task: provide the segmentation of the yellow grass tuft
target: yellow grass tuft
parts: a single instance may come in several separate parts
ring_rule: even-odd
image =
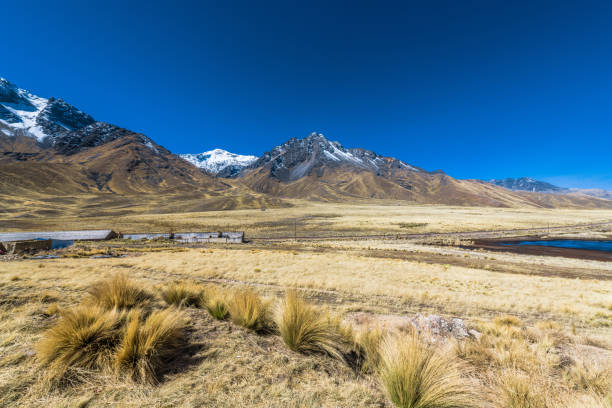
[[[523,326],[523,322],[517,317],[510,315],[504,315],[506,316],[501,316],[497,317],[494,319],[494,323],[499,326],[510,326],[521,327]]]
[[[385,334],[379,326],[374,328],[366,327],[357,335],[356,342],[357,349],[362,358],[361,366],[362,372],[373,372],[378,368],[380,361],[380,346],[385,336]]]
[[[269,303],[263,301],[257,293],[250,289],[236,290],[230,300],[228,306],[231,320],[238,325],[257,332],[266,332],[272,330],[273,326],[273,322],[271,314],[271,308]]]
[[[288,290],[284,300],[277,310],[275,320],[282,338],[291,350],[303,353],[324,353],[339,359],[344,359],[349,351],[353,341],[351,331],[342,325],[339,319],[331,316],[326,312],[306,303],[298,295],[297,290]]]
[[[479,405],[471,384],[462,377],[463,366],[459,361],[448,354],[439,352],[427,346],[415,335],[404,336],[388,337],[382,342],[380,350],[380,366],[378,370],[379,378],[389,397],[395,406],[402,408],[472,408]]]
[[[61,311],[61,310],[60,306],[56,303],[51,303],[46,309],[44,313],[47,316],[51,316],[59,314]]]
[[[74,309],[64,311],[57,324],[43,334],[43,339],[37,344],[37,355],[39,360],[47,369],[49,377],[55,380],[70,379],[70,373],[75,374],[80,370],[91,370],[104,368],[110,359],[113,349],[119,340],[122,323],[124,317],[122,313],[115,309],[108,311],[96,306],[81,306]]]
[[[204,287],[197,283],[181,281],[176,281],[161,289],[161,297],[167,304],[182,307],[198,307],[204,302]]]
[[[501,374],[498,379],[499,383],[497,391],[500,395],[496,399],[496,406],[500,408],[552,408],[549,403],[547,396],[536,384],[532,384],[530,377],[528,375],[513,371],[508,371]]]
[[[122,340],[114,358],[114,369],[119,374],[123,374],[135,381],[154,384],[158,382],[160,371],[166,362],[176,355],[184,343],[184,315],[173,308],[160,311],[153,311],[143,322],[142,311],[135,310],[131,315]]]
[[[612,371],[606,367],[602,368],[598,367],[590,367],[584,364],[584,362],[579,362],[567,369],[564,374],[568,382],[577,390],[590,392],[599,396],[605,396],[612,393]]]
[[[117,274],[112,277],[94,284],[89,290],[89,297],[86,301],[86,303],[97,305],[108,310],[115,308],[122,309],[128,309],[143,305],[149,302],[153,299],[153,295],[148,291],[140,287],[135,283],[129,280],[126,274]]]
[[[205,292],[204,301],[204,305],[212,317],[219,320],[225,320],[229,315],[229,311],[227,301],[227,292],[223,289],[218,288],[213,286],[209,286]]]

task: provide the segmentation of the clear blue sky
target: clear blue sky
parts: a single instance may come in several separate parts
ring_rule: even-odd
[[[260,154],[283,141],[318,131],[348,147],[364,147],[430,170],[440,169],[457,178],[494,178],[523,175],[553,181],[560,185],[612,188],[612,1],[444,1],[398,2],[322,1],[236,2],[78,1],[14,1],[2,3],[2,38],[0,75],[42,96],[59,96],[95,117],[145,134],[175,153],[195,153],[218,147],[244,154]]]

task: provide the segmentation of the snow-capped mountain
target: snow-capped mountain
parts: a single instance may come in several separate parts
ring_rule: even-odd
[[[97,121],[89,115],[60,99],[39,97],[11,83],[5,79],[0,79],[0,175],[4,175],[3,180],[15,180],[9,190],[32,188],[37,191],[87,192],[98,191],[129,194],[147,192],[172,191],[192,191],[199,188],[212,188],[221,191],[225,186],[156,143],[146,136],[105,122]]]
[[[324,167],[330,168],[339,167],[351,167],[357,170],[368,170],[377,174],[386,173],[393,169],[400,169],[418,172],[422,170],[396,159],[380,156],[372,151],[360,148],[345,148],[339,143],[328,140],[325,136],[319,133],[314,132],[302,139],[293,138],[267,152],[248,168],[255,168],[264,167],[269,168],[271,176],[283,181],[288,181],[300,179],[314,170]]]
[[[0,78],[0,134],[10,137],[19,136],[31,137],[45,147],[53,147],[56,152],[63,154],[74,154],[85,148],[96,147],[123,137],[129,136],[138,141],[154,153],[159,153],[158,147],[147,137],[105,122],[97,121],[92,117],[61,99],[55,98],[43,98],[33,94],[26,90],[18,87],[4,78]]]
[[[523,191],[543,193],[566,194],[579,194],[603,199],[612,200],[612,191],[609,191],[601,189],[566,188],[556,186],[547,182],[541,181],[528,177],[522,177],[520,178],[492,179],[487,182],[514,191]]]
[[[4,78],[0,78],[0,122],[4,125],[3,128],[10,136],[19,134],[36,138],[39,142],[43,142],[50,138],[49,143],[60,136],[92,124],[96,121],[89,115],[60,99],[52,98],[42,98],[16,86]]]
[[[180,157],[196,166],[221,177],[232,177],[237,175],[244,168],[252,164],[258,159],[256,156],[248,155],[241,155],[233,153],[220,149],[216,149],[198,154],[181,154]]]
[[[527,191],[531,192],[554,193],[562,193],[569,192],[565,189],[546,182],[536,180],[529,177],[522,177],[519,178],[492,179],[488,181],[489,183],[515,191]]]

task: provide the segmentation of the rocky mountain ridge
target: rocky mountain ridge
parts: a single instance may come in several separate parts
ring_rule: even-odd
[[[547,182],[541,181],[528,177],[523,177],[519,178],[492,179],[487,182],[514,191],[524,191],[541,193],[560,194],[580,194],[605,199],[612,200],[612,191],[608,191],[603,189],[566,188],[557,186]]]
[[[301,139],[292,138],[266,152],[260,157],[238,155],[219,150],[179,157],[142,134],[100,121],[60,99],[39,97],[2,79],[0,86],[0,194],[10,198],[49,195],[54,200],[56,195],[103,193],[120,195],[149,194],[176,194],[177,205],[169,207],[182,208],[180,203],[186,196],[201,197],[203,204],[188,208],[209,209],[227,209],[245,206],[289,205],[284,199],[354,202],[358,200],[397,200],[409,203],[458,205],[562,207],[612,208],[612,201],[575,194],[545,194],[510,190],[478,180],[457,180],[439,171],[429,172],[394,158],[381,156],[370,150],[358,148],[347,148],[315,132]]]

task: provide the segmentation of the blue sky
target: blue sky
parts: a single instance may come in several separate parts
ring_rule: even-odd
[[[494,1],[364,2],[358,1],[202,2],[110,1],[61,1],[3,2],[1,76],[42,96],[59,96],[95,117],[143,133],[175,153],[195,153],[218,147],[242,154],[259,154],[292,137],[303,137],[315,130],[348,147],[364,147],[430,170],[440,169],[457,178],[490,178],[532,176],[565,186],[612,188],[612,3],[605,1]]]

